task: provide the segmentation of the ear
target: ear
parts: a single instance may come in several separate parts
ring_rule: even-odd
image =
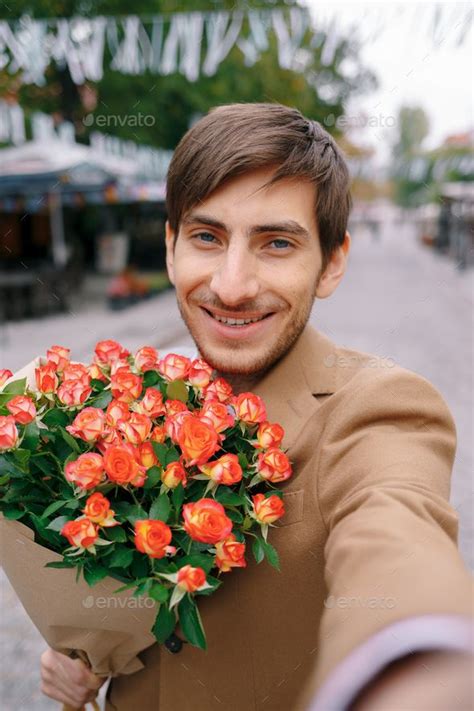
[[[332,254],[324,272],[320,279],[316,290],[315,297],[321,299],[329,297],[335,290],[341,281],[347,266],[348,255],[350,250],[351,238],[349,232],[346,231],[343,244],[337,247]]]
[[[168,275],[170,281],[174,286],[174,257],[175,237],[174,232],[171,228],[168,221],[166,219],[165,226],[166,257],[166,263]]]

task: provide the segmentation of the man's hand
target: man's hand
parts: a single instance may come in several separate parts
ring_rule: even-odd
[[[72,659],[49,648],[41,656],[41,690],[46,696],[75,708],[81,709],[85,704],[94,700],[99,689],[106,680],[93,674],[80,659]]]

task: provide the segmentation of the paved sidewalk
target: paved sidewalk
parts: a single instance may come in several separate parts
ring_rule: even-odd
[[[472,272],[458,273],[451,261],[417,245],[409,230],[393,229],[376,242],[360,233],[354,243],[347,275],[332,299],[317,302],[312,317],[313,324],[338,343],[391,358],[401,365],[416,371],[430,380],[441,392],[449,404],[457,423],[459,444],[454,470],[451,499],[460,516],[460,541],[463,557],[473,567],[473,532],[470,526],[472,453],[471,437],[472,361]],[[147,343],[169,350],[178,349],[178,344],[189,347],[191,342],[180,320],[173,291],[120,313],[109,313],[103,305],[91,313],[87,303],[80,303],[75,316],[59,316],[45,320],[10,324],[0,335],[0,367],[19,368],[53,343],[75,344],[73,357],[78,360],[91,358],[94,344],[102,338],[115,338],[131,350]],[[1,618],[3,657],[1,711],[53,711],[58,705],[45,699],[39,692],[38,658],[45,645],[22,609],[7,581],[3,577]]]

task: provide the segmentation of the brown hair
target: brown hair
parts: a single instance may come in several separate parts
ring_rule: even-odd
[[[171,228],[177,236],[181,220],[191,208],[203,200],[228,179],[262,167],[276,166],[277,170],[266,185],[270,186],[285,176],[306,178],[315,185],[315,211],[320,240],[324,269],[335,248],[343,242],[351,205],[349,172],[342,152],[334,140],[319,123],[306,119],[298,110],[274,103],[235,103],[214,108],[187,131],[175,150],[168,170],[166,199],[168,219]]]

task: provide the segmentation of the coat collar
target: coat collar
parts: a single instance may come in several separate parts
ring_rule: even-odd
[[[290,350],[262,379],[252,390],[262,397],[266,403],[268,420],[279,422],[285,429],[284,448],[290,450],[304,425],[320,405],[314,395],[333,394],[338,388],[336,361],[337,346],[327,337],[308,324],[296,342]]]

